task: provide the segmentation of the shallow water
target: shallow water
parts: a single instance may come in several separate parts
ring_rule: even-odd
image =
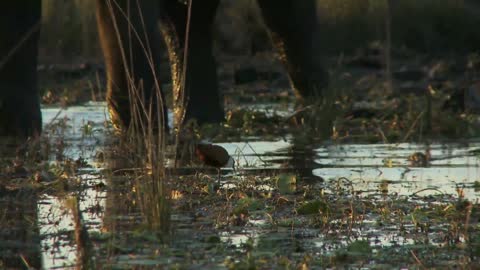
[[[459,188],[465,198],[473,202],[480,198],[480,193],[474,182],[480,181],[480,161],[478,151],[480,146],[478,142],[438,144],[347,144],[337,145],[333,144],[296,146],[280,138],[278,141],[227,142],[221,143],[236,161],[237,170],[223,177],[223,182],[234,182],[249,174],[255,174],[260,169],[269,169],[271,173],[289,171],[301,170],[318,177],[313,185],[329,193],[328,185],[345,177],[350,189],[361,197],[405,196],[414,200],[414,196],[443,195],[459,196]],[[245,227],[227,229],[218,232],[221,241],[239,249],[250,238],[259,250],[267,249],[271,245],[283,246],[288,251],[293,241],[300,241],[302,248],[315,254],[329,254],[347,241],[342,236],[334,242],[315,228],[278,229],[274,232],[264,226],[268,222],[263,215],[253,214]],[[70,128],[64,130],[50,129],[55,134],[64,136],[67,143],[67,156],[73,159],[83,157],[88,163],[93,164],[96,151],[105,143],[104,123],[108,118],[105,103],[92,103],[85,106],[71,107],[64,110],[57,108],[46,108],[42,110],[45,125],[51,125],[53,119],[69,119]],[[38,224],[42,241],[42,251],[44,269],[76,265],[76,247],[67,236],[73,229],[73,222],[71,214],[64,206],[63,199],[44,194],[38,202]],[[80,205],[85,223],[90,231],[102,231],[107,193],[115,190],[100,190],[91,188],[99,183],[107,184],[99,168],[89,168],[79,171],[78,181],[85,182],[85,188],[80,195]],[[395,228],[378,230],[367,225],[376,221],[365,215],[363,222],[365,229],[358,231],[353,230],[352,234],[369,239],[373,247],[412,244],[416,241],[407,235],[399,235]],[[172,219],[178,230],[178,242],[187,241],[181,238],[182,225],[185,230],[185,238],[189,235],[193,227],[191,219],[184,214],[174,214]],[[134,265],[153,265],[169,263],[163,258],[155,259],[138,255],[135,262],[132,257],[116,256],[117,263],[128,262]],[[426,166],[416,167],[410,166],[408,159],[414,152],[430,152],[431,160]],[[92,131],[86,134],[83,129],[88,124]],[[308,150],[299,155],[297,151],[299,147]]]
[[[315,161],[323,167],[313,170],[314,174],[325,179],[336,179],[340,177],[345,177],[354,182],[356,189],[367,191],[376,190],[378,185],[385,181],[390,181],[389,192],[394,192],[400,195],[410,195],[424,189],[432,189],[422,192],[423,196],[441,192],[448,194],[455,194],[458,187],[464,188],[465,197],[470,200],[480,199],[480,193],[474,190],[473,186],[476,181],[480,181],[480,160],[478,154],[473,153],[480,148],[480,142],[471,143],[459,144],[455,143],[422,145],[416,144],[386,144],[364,145],[347,145],[323,147],[316,150],[317,154]],[[419,167],[409,166],[409,156],[417,152],[424,152],[428,149],[432,159],[427,166]]]

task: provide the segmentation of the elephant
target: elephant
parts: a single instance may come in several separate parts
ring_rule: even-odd
[[[199,124],[220,122],[224,120],[224,111],[218,86],[217,68],[212,50],[213,42],[213,23],[220,0],[96,0],[96,15],[100,42],[105,62],[107,81],[107,102],[112,121],[119,129],[127,129],[131,124],[132,115],[131,108],[143,109],[151,116],[165,119],[167,111],[158,80],[159,69],[158,64],[161,59],[160,42],[165,42],[168,53],[172,77],[176,125],[180,125],[190,119],[195,119]],[[41,0],[17,0],[4,2],[0,11],[0,136],[26,138],[40,134],[42,126],[37,78],[38,39],[40,32]],[[304,100],[322,96],[322,91],[328,83],[328,75],[315,56],[314,35],[316,26],[315,0],[256,0],[272,40],[288,73],[292,87],[297,97]],[[133,97],[137,100],[136,107],[131,105]],[[188,48],[184,65],[184,47]],[[182,97],[182,86],[186,92]],[[187,36],[187,20],[189,28]]]

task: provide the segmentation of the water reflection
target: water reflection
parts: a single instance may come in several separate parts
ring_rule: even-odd
[[[239,142],[217,143],[224,147],[230,155],[234,158],[236,167],[247,170],[251,169],[268,168],[272,169],[276,168],[280,168],[280,165],[274,161],[279,160],[285,160],[287,156],[281,154],[282,150],[287,149],[291,144],[283,140],[279,140],[277,141],[263,141],[243,142]]]
[[[95,154],[103,145],[105,141],[105,121],[109,120],[105,103],[91,103],[80,106],[69,107],[65,109],[57,108],[43,108],[42,110],[45,132],[50,140],[54,141],[60,138],[65,146],[63,154],[70,159],[75,160],[81,158],[85,160],[87,164],[95,164],[94,160]],[[78,255],[77,248],[73,234],[75,227],[73,215],[69,208],[65,205],[65,201],[70,195],[55,196],[43,194],[37,204],[38,222],[40,230],[42,251],[43,267],[45,269],[68,267],[73,267],[77,265]],[[104,189],[96,187],[105,185],[105,180],[99,175],[100,169],[82,168],[75,177],[77,182],[83,187],[78,193],[80,199],[79,206],[82,216],[83,222],[90,232],[99,231],[103,228],[103,223],[107,194]]]
[[[38,216],[38,222],[40,229],[40,234],[42,237],[42,248],[43,268],[48,269],[58,267],[71,267],[77,265],[77,247],[72,237],[75,226],[71,210],[65,204],[65,200],[69,196],[60,198],[56,196],[43,195],[37,206]],[[106,191],[90,188],[86,188],[81,193],[79,205],[82,214],[83,222],[91,232],[102,230],[106,199]],[[88,184],[104,182],[98,178],[98,175],[87,175],[85,174],[79,177]]]
[[[327,180],[333,180],[344,176],[353,182],[356,190],[367,191],[363,194],[378,192],[378,185],[386,180],[390,183],[388,191],[402,195],[410,195],[420,190],[427,189],[432,189],[423,193],[423,195],[430,195],[438,191],[433,190],[438,189],[447,194],[457,194],[457,188],[463,188],[465,198],[472,200],[480,197],[478,192],[473,189],[474,183],[480,180],[480,158],[473,154],[473,150],[478,149],[480,144],[476,143],[470,144],[435,144],[427,146],[419,144],[402,144],[354,145],[330,146],[318,148],[316,161],[320,168],[315,169],[313,173]],[[428,146],[431,156],[431,160],[428,167],[410,167],[408,157],[417,151],[424,151]]]
[[[328,183],[343,177],[348,179],[360,198],[385,198],[389,196],[422,196],[444,194],[463,197],[473,201],[480,198],[479,193],[474,188],[476,182],[480,181],[480,162],[478,152],[480,143],[457,144],[379,144],[319,145],[312,142],[305,143],[293,139],[286,141],[280,139],[276,141],[237,142],[220,143],[236,161],[237,172],[228,171],[225,188],[233,189],[237,188],[236,182],[241,181],[248,176],[260,176],[268,180],[284,171],[293,172],[298,177],[297,185],[314,186],[324,189]],[[347,243],[350,236],[340,235],[333,239],[317,228],[299,227],[278,227],[264,215],[252,216],[246,226],[239,229],[220,229],[218,233],[221,241],[240,249],[250,238],[253,245],[264,253],[278,247],[289,252],[310,251],[315,254],[329,254]],[[121,192],[132,189],[122,187],[122,179],[111,177],[108,182],[94,170],[87,171],[76,177],[87,187],[81,191],[80,207],[85,223],[90,231],[105,229],[113,232],[122,230],[141,219],[135,204],[135,194]],[[42,239],[44,268],[76,265],[76,246],[72,242],[73,220],[70,212],[64,207],[62,198],[45,195],[37,203],[38,222]],[[107,116],[104,103],[67,109],[57,116],[58,109],[44,109],[44,120],[47,124],[53,119],[69,118],[72,127],[63,134],[70,146],[67,155],[73,159],[84,156],[91,165],[96,150],[106,141],[102,129]],[[351,230],[352,236],[368,239],[373,247],[393,246],[414,243],[413,238],[406,235],[400,235],[397,227],[373,227],[377,217],[365,216],[362,222],[363,226]],[[171,215],[176,231],[175,245],[179,248],[193,244],[192,231],[196,233],[212,221],[190,216]],[[427,167],[411,167],[408,158],[414,153],[428,151],[431,157]],[[268,193],[277,190],[269,181],[264,181],[256,187]],[[141,256],[139,264],[159,264],[158,260],[149,261]],[[105,190],[91,188],[100,183],[109,186],[109,194]],[[86,134],[82,128],[87,124],[95,132]],[[127,262],[131,258],[118,256],[118,262]],[[345,220],[330,220],[333,227]],[[337,228],[332,228],[331,233],[342,232]],[[197,227],[194,223],[205,222]]]
[[[362,198],[388,202],[392,198],[414,200],[432,195],[448,198],[463,198],[474,201],[480,198],[480,193],[474,188],[480,180],[480,161],[477,153],[480,143],[458,144],[416,144],[336,145],[317,146],[297,144],[284,145],[273,153],[274,157],[267,160],[278,169],[277,174],[287,167],[298,173],[301,184],[318,186],[320,190],[341,178],[348,178],[353,202]],[[279,239],[282,244],[276,243],[275,247],[291,251],[292,247],[298,250],[307,250],[316,254],[328,255],[349,244],[352,238],[368,240],[374,252],[383,247],[394,247],[418,243],[415,241],[426,241],[433,245],[445,245],[443,240],[445,232],[424,233],[425,238],[419,236],[399,233],[398,225],[378,227],[378,216],[365,216],[361,222],[352,228],[348,236],[339,228],[329,231],[334,237],[328,237],[318,230],[292,226],[291,229],[275,228],[276,234],[266,242],[264,240],[272,237],[271,229],[266,229],[263,225],[270,222],[267,216],[250,222],[251,226],[240,230],[221,233],[221,240],[239,248],[244,248],[244,244],[248,242],[261,249],[268,246],[267,242]],[[408,159],[414,152],[430,152],[431,159],[426,167],[411,167]],[[418,229],[406,223],[403,227],[405,231],[414,232]],[[343,224],[345,220],[329,220],[330,224]],[[251,155],[249,163],[260,162],[259,158]],[[303,241],[286,241],[298,236]],[[438,197],[431,203],[440,203],[442,199]],[[417,206],[425,203],[418,199]],[[267,141],[256,145],[268,144]],[[312,174],[319,178],[311,178]],[[460,236],[459,241],[465,240]],[[326,189],[326,193],[332,192]],[[326,183],[319,180],[324,179]]]
[[[0,268],[11,269],[20,269],[30,267],[40,269],[41,265],[41,259],[39,227],[42,228],[36,221],[39,214],[36,207],[38,196],[33,190],[22,188],[15,190],[4,190],[0,185]]]

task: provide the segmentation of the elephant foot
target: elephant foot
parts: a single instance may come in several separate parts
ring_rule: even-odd
[[[328,86],[329,82],[329,77],[327,72],[323,70],[319,71],[311,72],[305,72],[299,76],[292,75],[292,86],[294,90],[296,96],[299,101],[303,103],[311,103],[325,98],[325,90]]]
[[[223,109],[219,105],[215,105],[206,103],[199,103],[204,105],[196,106],[187,112],[185,116],[185,122],[187,122],[194,119],[198,125],[209,124],[213,124],[220,123],[225,121],[225,114]]]

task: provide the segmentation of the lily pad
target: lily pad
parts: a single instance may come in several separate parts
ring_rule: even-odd
[[[328,210],[328,208],[327,204],[321,201],[317,200],[309,202],[308,202],[302,205],[297,209],[297,213],[301,215],[308,215],[317,214],[320,212],[324,212]]]

